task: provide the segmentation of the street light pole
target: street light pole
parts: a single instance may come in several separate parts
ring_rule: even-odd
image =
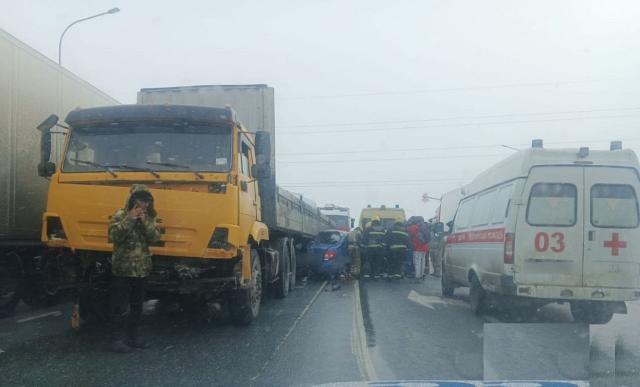
[[[120,11],[119,7],[110,9],[110,10],[91,16],[79,19],[73,22],[67,26],[61,35],[59,41],[58,64],[61,65],[62,45],[63,39],[67,31],[73,26],[81,22],[85,21],[105,15],[114,14]]]

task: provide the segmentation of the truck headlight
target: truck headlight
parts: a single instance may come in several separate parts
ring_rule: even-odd
[[[231,246],[228,242],[228,238],[229,230],[226,228],[216,227],[212,235],[208,244],[208,248],[217,249],[227,249]]]
[[[47,237],[51,240],[66,240],[67,238],[63,227],[61,221],[60,217],[47,217],[46,219],[47,233]]]

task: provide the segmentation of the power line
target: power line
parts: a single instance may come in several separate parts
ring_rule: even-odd
[[[503,118],[507,117],[528,116],[561,115],[559,114],[583,114],[613,111],[631,111],[640,110],[640,107],[628,107],[624,108],[607,108],[580,110],[568,111],[543,112],[531,113],[508,113],[492,115],[466,116],[456,116],[410,120],[400,120],[378,121],[358,122],[336,123],[307,124],[285,125],[278,125],[279,128],[296,128],[319,127],[336,127],[355,126],[372,125],[395,124],[442,121],[455,120],[478,119]]]
[[[496,121],[490,122],[480,122],[456,124],[447,124],[416,126],[410,126],[391,128],[367,128],[353,129],[331,130],[316,131],[312,130],[298,131],[282,131],[281,134],[294,135],[307,135],[311,134],[320,135],[331,133],[364,132],[397,131],[419,129],[442,128],[458,128],[474,126],[500,125],[517,124],[526,123],[524,124],[547,122],[557,122],[583,120],[600,119],[625,118],[632,117],[639,117],[634,115],[610,115],[608,116],[582,117],[562,118],[555,118],[535,120]]]
[[[364,162],[376,162],[399,161],[412,161],[419,160],[442,159],[449,159],[472,158],[486,157],[505,156],[504,154],[483,154],[479,155],[445,155],[426,157],[398,158],[367,159],[351,159],[329,160],[318,160],[296,161],[277,161],[281,164],[314,164],[337,163]]]
[[[278,100],[295,100],[318,99],[348,98],[357,97],[370,97],[394,95],[426,94],[431,93],[453,92],[496,89],[515,88],[521,88],[547,86],[555,86],[586,83],[596,83],[616,81],[628,81],[629,78],[611,78],[613,79],[595,80],[583,80],[561,81],[532,82],[526,83],[527,82],[498,85],[492,85],[465,87],[459,87],[431,89],[396,91],[385,91],[371,92],[351,93],[328,95],[292,96],[279,97]],[[630,78],[636,80],[638,78]]]
[[[277,153],[277,156],[296,156],[319,155],[342,154],[380,153],[404,152],[421,151],[444,150],[448,151],[453,150],[475,149],[488,148],[498,148],[504,145],[515,147],[527,147],[531,144],[524,143],[520,144],[494,144],[480,145],[458,146],[427,147],[413,148],[379,149],[352,150],[344,151],[330,151],[308,152],[289,152]],[[558,142],[546,142],[545,144],[557,145],[580,144],[608,143],[611,139],[604,139],[602,140],[570,141]],[[640,141],[640,139],[625,139],[624,142],[629,142]]]

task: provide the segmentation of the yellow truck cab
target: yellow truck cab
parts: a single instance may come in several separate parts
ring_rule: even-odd
[[[399,205],[395,205],[393,208],[389,208],[384,205],[377,207],[372,207],[369,204],[366,208],[362,209],[359,220],[359,227],[364,230],[368,223],[376,216],[380,218],[382,225],[386,228],[390,227],[396,222],[406,222],[406,215],[404,209],[399,208]]]
[[[48,161],[47,134],[56,121],[54,116],[40,127],[43,133],[43,154],[39,174],[50,178],[47,208],[43,216],[42,241],[50,247],[63,249],[65,262],[69,268],[69,281],[76,281],[81,312],[104,315],[104,304],[97,295],[109,276],[109,259],[112,249],[107,236],[109,217],[123,205],[132,184],[146,184],[153,194],[162,236],[161,241],[151,248],[153,267],[149,280],[149,292],[152,296],[177,295],[205,300],[228,298],[231,318],[236,324],[246,324],[257,318],[264,286],[274,287],[276,296],[285,297],[295,284],[295,242],[313,237],[317,229],[330,227],[330,223],[308,209],[302,199],[277,188],[272,170],[271,133],[264,131],[248,132],[231,108],[178,105],[121,105],[72,111],[65,120],[69,127],[60,163],[54,164]],[[297,211],[280,212],[281,206],[298,207]],[[305,229],[288,226],[295,221],[306,225]]]

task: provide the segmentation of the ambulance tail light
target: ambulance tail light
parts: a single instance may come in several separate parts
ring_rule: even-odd
[[[515,233],[506,233],[505,235],[504,250],[504,263],[507,264],[513,264],[514,262]]]

